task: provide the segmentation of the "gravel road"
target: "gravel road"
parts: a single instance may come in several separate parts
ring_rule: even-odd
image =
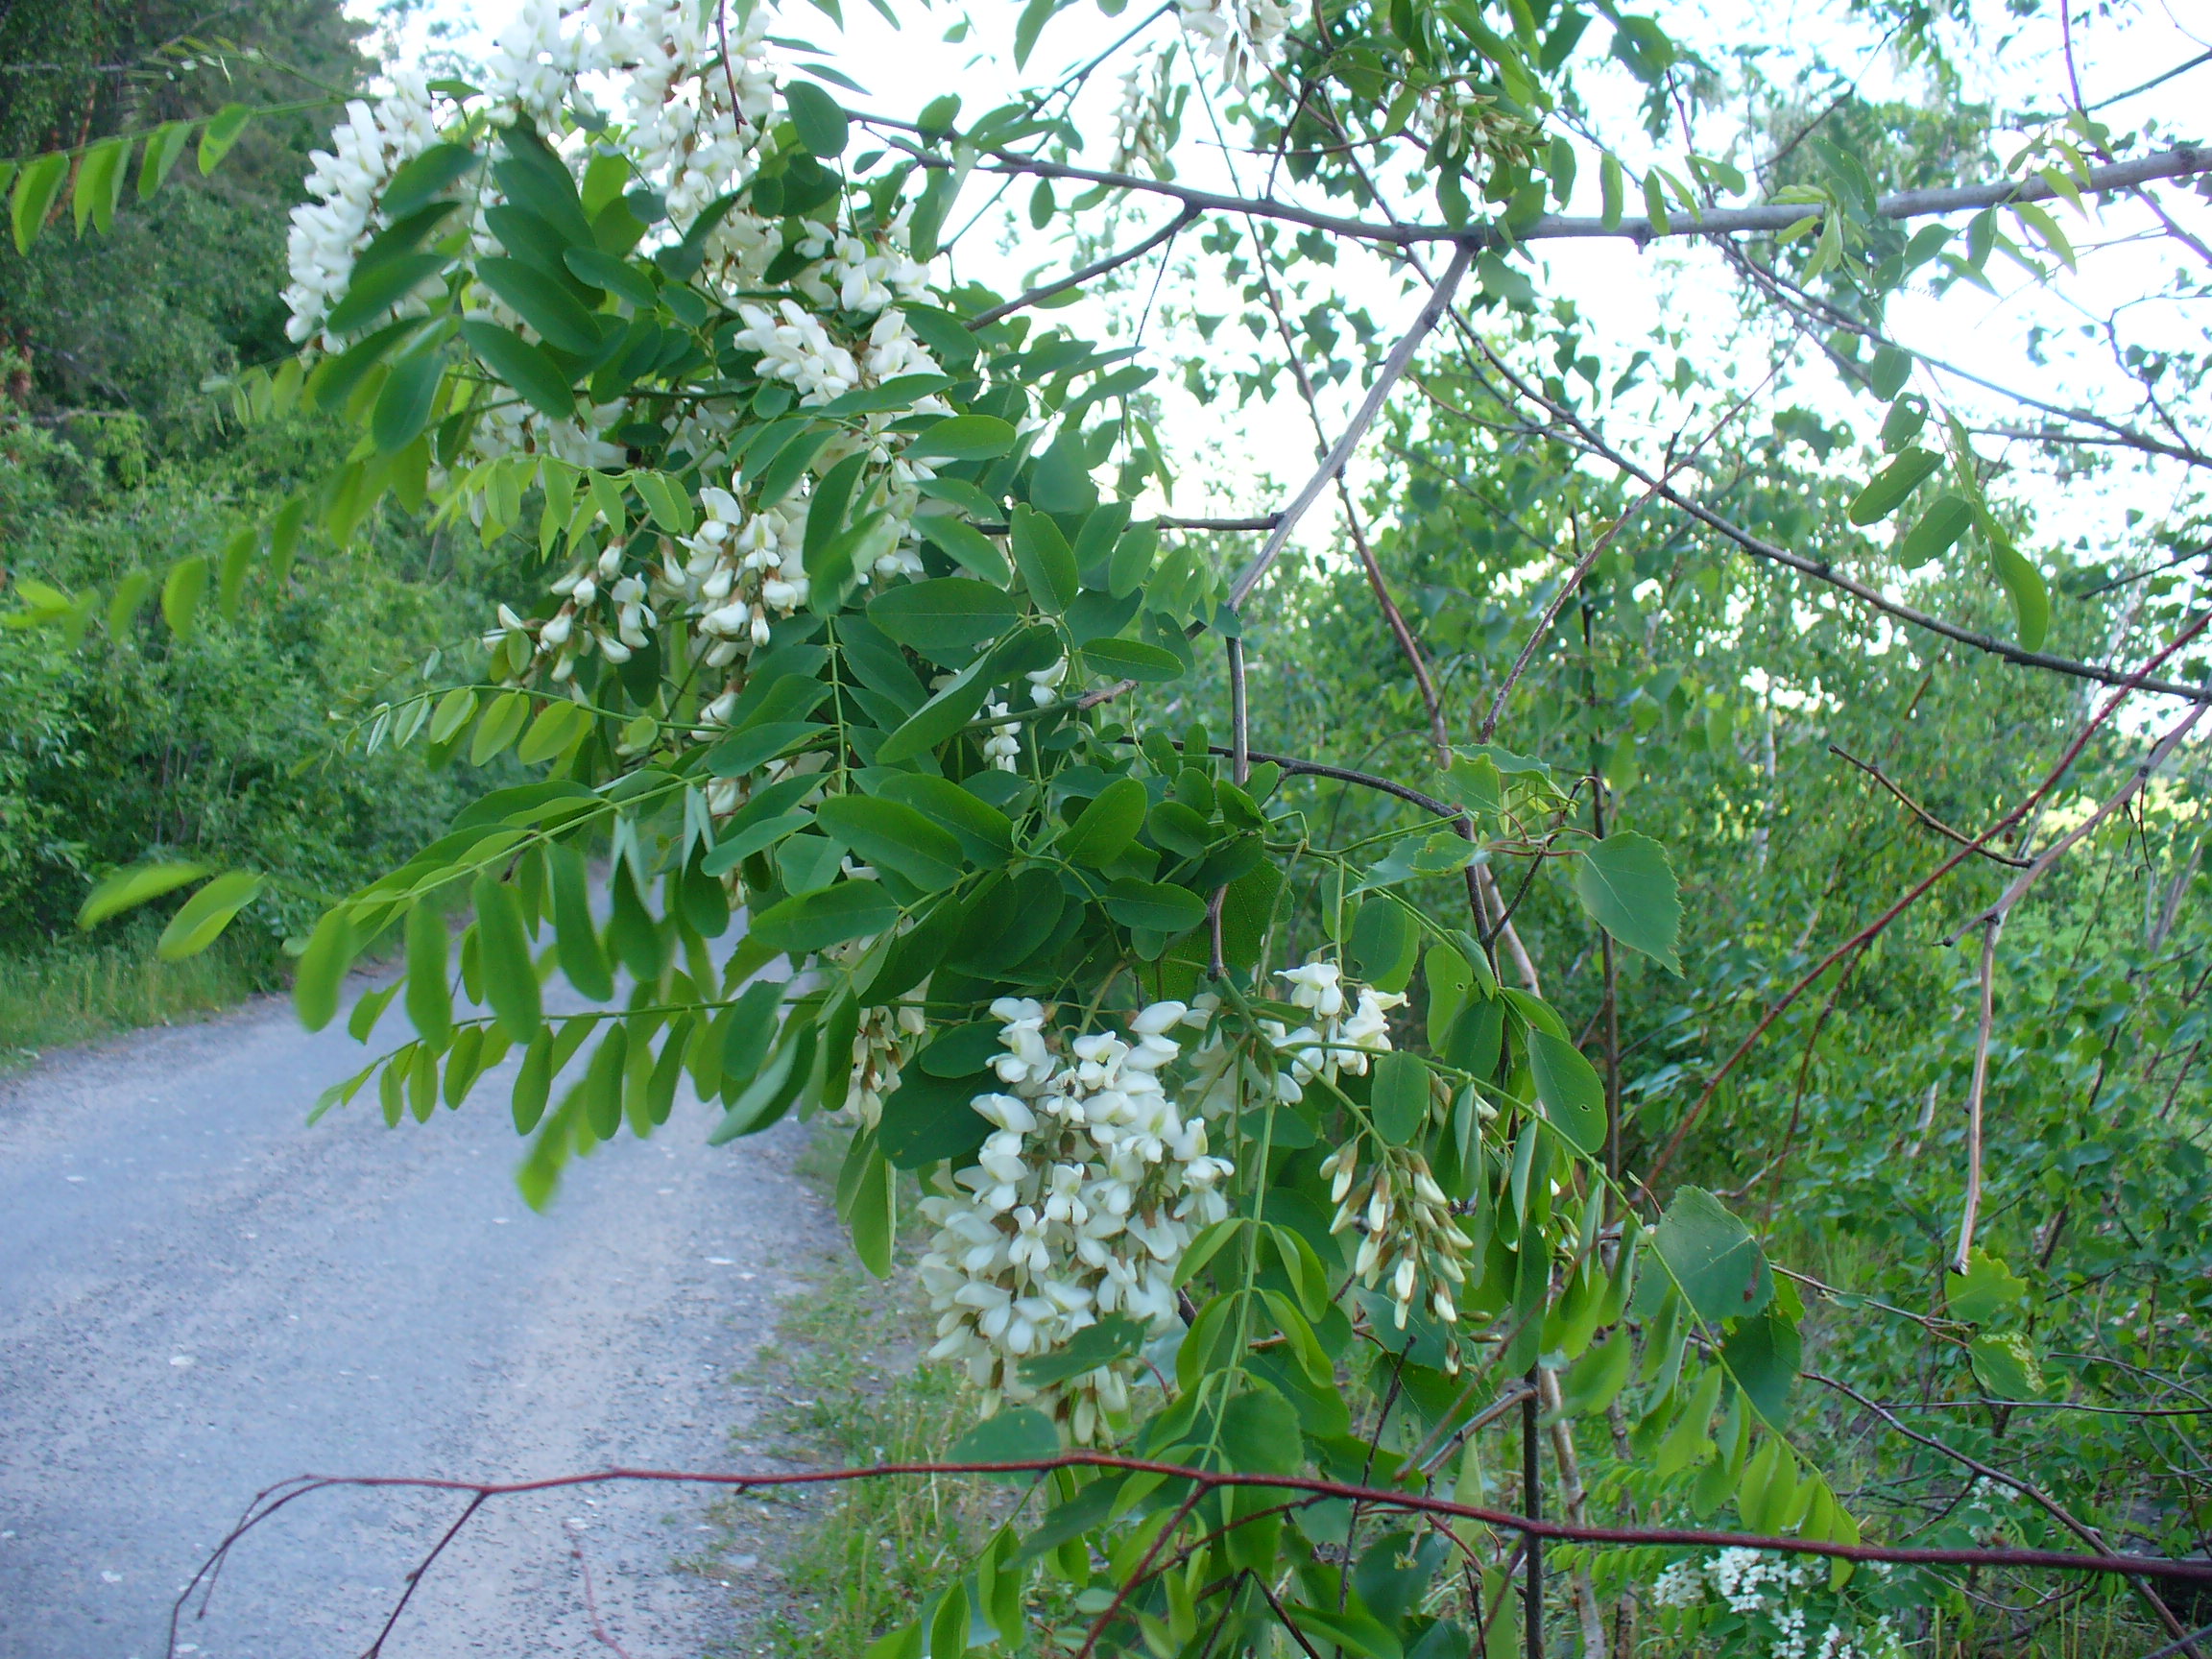
[[[832,1222],[791,1168],[805,1133],[790,1124],[722,1150],[703,1145],[706,1110],[687,1097],[653,1141],[619,1140],[572,1168],[548,1215],[532,1214],[511,1181],[519,1147],[505,1108],[513,1057],[457,1112],[386,1131],[370,1095],[311,1129],[302,1120],[320,1087],[361,1063],[342,1030],[305,1034],[283,1003],[265,999],[220,1019],[54,1058],[0,1087],[0,1659],[157,1659],[173,1597],[255,1490],[301,1472],[515,1478],[621,1464],[728,1468],[752,1400],[731,1378],[772,1333],[781,1298],[800,1294],[833,1242]],[[696,1490],[608,1487],[496,1503],[439,1560],[385,1651],[391,1656],[609,1654],[584,1612],[587,1571],[605,1629],[633,1659],[721,1651],[737,1634],[731,1589],[673,1564],[707,1536]],[[207,1659],[330,1659],[361,1652],[412,1566],[459,1509],[454,1500],[345,1492],[308,1498],[240,1547],[204,1619],[185,1623],[179,1650]]]

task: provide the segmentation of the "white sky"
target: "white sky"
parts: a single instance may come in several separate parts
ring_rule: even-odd
[[[2063,337],[2037,367],[2023,354],[2029,325],[2064,326],[2125,305],[2131,338],[2204,346],[2203,323],[2166,301],[2147,301],[2172,274],[2176,248],[2161,243],[2148,258],[2134,242],[2151,221],[2126,203],[2085,226],[2066,209],[2059,218],[2082,254],[2080,276],[2041,291],[1995,256],[1996,299],[1958,285],[1940,301],[1922,294],[1897,301],[1890,321],[1899,336],[1999,381],[2052,398],[2127,392],[2103,346]],[[961,93],[969,120],[1025,86],[1049,84],[1112,43],[1145,14],[1140,0],[1115,19],[1082,4],[1053,19],[1024,73],[1012,71],[1011,41],[1019,0],[934,8],[895,0],[907,27],[895,33],[864,0],[844,0],[846,34],[804,0],[787,0],[778,33],[805,37],[868,92],[845,97],[853,107],[908,118],[945,90]],[[1540,244],[1543,293],[1573,297],[1590,321],[1589,338],[1616,368],[1661,328],[1681,331],[1685,349],[1704,362],[1721,361],[1736,319],[1733,291],[1711,250],[1676,243],[1641,254],[1623,240]],[[1314,443],[1310,424],[1286,381],[1272,405],[1229,413],[1196,407],[1163,376],[1168,439],[1184,464],[1176,509],[1264,510],[1300,478]],[[1835,66],[1860,75],[1869,95],[1914,94],[1913,71],[1839,19],[1834,0],[1709,0],[1656,8],[1664,22],[1690,43],[1754,57],[1778,81],[1818,42]],[[2121,0],[2110,17],[2078,31],[2075,57],[2085,99],[2093,105],[2212,47],[2212,16],[2184,28],[2181,0]],[[1956,40],[1965,98],[2056,107],[2065,91],[2055,9],[2005,37]],[[1027,180],[1008,192],[999,226],[987,222],[961,246],[957,269],[1007,292],[1066,268],[1064,254],[1026,226]],[[2128,505],[2169,499],[2176,483],[2153,469],[2094,490],[2034,493],[2046,537],[2119,547]],[[2154,132],[2203,139],[2212,65],[2104,112],[2118,133],[2151,122]],[[400,49],[413,56],[435,31],[466,56],[512,14],[514,0],[422,0]],[[1595,123],[1632,168],[1656,159],[1681,171],[1679,155],[1648,150],[1634,126],[1635,87],[1623,71],[1585,75]],[[1337,266],[1337,287],[1389,332],[1419,304],[1377,260],[1355,255]],[[1205,113],[1194,101],[1185,116],[1184,181],[1230,188],[1235,163],[1213,145]],[[1880,411],[1821,384],[1818,370],[1790,396],[1869,433]],[[1075,108],[1079,127],[1104,135],[1118,93],[1119,60],[1095,76]],[[1246,343],[1234,296],[1187,296],[1206,310],[1231,313],[1215,340],[1228,350]],[[2203,202],[2169,186],[2168,208],[2201,234],[2212,235]],[[1571,211],[1596,213],[1598,167],[1586,155]],[[1109,318],[1089,303],[1057,314],[1076,329],[1103,330]],[[1696,135],[1707,154],[1728,151],[1724,115]],[[955,222],[980,204],[988,191],[977,179],[963,197]],[[1174,21],[1153,22],[1141,44],[1175,38]],[[1940,388],[1971,409],[1980,396],[1953,382]],[[1331,397],[1333,432],[1356,389]],[[941,37],[959,19],[971,25],[962,42]],[[1136,225],[1161,223],[1166,209],[1145,207]],[[1316,512],[1312,538],[1326,539],[1329,521]],[[1585,50],[1603,39],[1601,21],[1585,37]]]

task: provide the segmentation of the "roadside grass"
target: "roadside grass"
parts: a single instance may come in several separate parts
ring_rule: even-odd
[[[935,1478],[926,1480],[882,1479],[723,1500],[709,1514],[723,1530],[707,1561],[726,1580],[732,1551],[742,1548],[773,1562],[777,1588],[762,1598],[747,1649],[783,1659],[855,1659],[884,1631],[910,1619],[928,1598],[970,1569],[1018,1495],[985,1480]],[[779,1322],[777,1343],[761,1351],[742,1379],[779,1404],[745,1437],[757,1448],[769,1440],[777,1456],[817,1467],[926,1460],[939,1455],[974,1420],[974,1404],[953,1369],[922,1362],[934,1333],[912,1277],[923,1229],[910,1225],[898,1250],[891,1279],[876,1282],[848,1255],[839,1258],[805,1298],[795,1298]],[[843,1133],[824,1126],[798,1164],[798,1172],[829,1198],[843,1151]],[[914,1192],[902,1193],[902,1213],[912,1216]]]
[[[0,945],[0,1074],[22,1070],[49,1050],[144,1026],[175,1023],[203,1018],[282,983],[281,966],[273,943],[228,932],[204,952],[180,962],[162,962],[154,951],[157,928],[140,924],[89,939],[67,937],[34,946]]]

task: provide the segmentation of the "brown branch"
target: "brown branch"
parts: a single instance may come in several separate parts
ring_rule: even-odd
[[[1531,1540],[1710,1550],[1739,1548],[1867,1563],[1977,1568],[2010,1567],[2212,1584],[2212,1562],[2111,1552],[2100,1544],[2087,1552],[2016,1548],[1952,1548],[1851,1544],[1803,1537],[1671,1527],[1602,1527],[1534,1518],[1421,1494],[1305,1476],[1201,1469],[1100,1452],[1068,1451],[1050,1457],[997,1461],[902,1462],[809,1471],[749,1473],[617,1467],[514,1481],[475,1481],[435,1477],[303,1475],[264,1491],[180,1593],[179,1606],[214,1573],[247,1535],[302,1496],[332,1489],[447,1492],[469,1496],[469,1507],[410,1577],[401,1607],[429,1564],[469,1518],[491,1500],[619,1482],[687,1484],[752,1489],[836,1484],[868,1479],[970,1475],[1046,1475],[1065,1468],[1119,1471],[1191,1482],[1194,1492],[1184,1512],[1211,1491],[1236,1487],[1302,1492],[1387,1510],[1471,1520]],[[2018,1479],[1991,1469],[1988,1476],[2035,1497]],[[2086,1530],[2057,1510],[2073,1530]]]
[[[1380,411],[1398,379],[1406,373],[1417,349],[1446,310],[1476,252],[1472,244],[1462,244],[1438,278],[1413,322],[1386,358],[1358,409],[1308,484],[1283,512],[1261,551],[1232,586],[1227,601],[1232,610],[1238,610],[1274,561],[1305,513],[1338,475]]]
[[[1652,1194],[1660,1176],[1722,1083],[1778,1017],[1831,967],[1882,933],[1896,919],[1981,848],[2026,818],[2058,783],[2092,736],[2127,699],[2128,691],[2118,690],[2069,744],[2055,766],[2030,795],[1968,845],[1960,849],[1877,917],[1821,959],[1770,1006],[1716,1072],[1671,1134],[1642,1184],[1647,1194]],[[2200,615],[2146,664],[2145,674],[2160,665],[2204,630],[2212,613]],[[2144,675],[2128,676],[2129,681],[2140,683]]]
[[[1829,744],[1829,752],[1872,778],[1911,812],[1922,824],[1960,846],[1974,846],[1981,856],[2018,869],[2027,869],[2032,861],[2003,854],[1989,848],[1977,846],[1973,839],[1939,820],[1911,797],[1877,766],[1852,755],[1834,744]]]
[[[1959,1239],[1954,1258],[1954,1272],[1966,1275],[1983,1191],[1984,1163],[1984,1110],[1989,1049],[1993,1027],[1993,991],[1996,947],[2003,924],[2002,917],[1993,917],[1984,922],[1984,938],[1980,961],[1979,983],[1980,996],[1978,1028],[1967,1104],[1967,1180]]]
[[[1662,228],[1647,217],[1625,217],[1610,225],[1599,218],[1546,214],[1525,228],[1509,231],[1502,223],[1452,226],[1404,222],[1381,223],[1321,212],[1269,197],[1245,197],[1116,172],[1078,167],[1004,150],[984,150],[976,171],[1069,180],[1174,200],[1196,211],[1265,218],[1295,224],[1355,240],[1401,247],[1448,241],[1470,252],[1545,240],[1626,239],[1642,246],[1657,239],[1782,232],[1818,214],[1805,204],[1771,204],[1675,215]],[[1890,193],[1874,203],[1875,216],[1898,220],[2049,200],[2060,194],[2040,177]],[[2212,149],[2181,144],[2168,151],[2091,170],[2080,185],[2083,195],[2133,190],[2146,182],[2194,177],[2212,170]],[[955,160],[905,140],[887,140],[926,170],[952,170]],[[875,114],[854,112],[860,124],[891,132],[921,132],[916,123]]]
[[[1082,285],[1142,256],[1175,236],[1196,219],[1203,209],[1188,204],[1169,223],[1132,248],[1101,258],[1056,280],[1029,290],[967,321],[965,326],[972,331],[978,330],[1008,315]]]

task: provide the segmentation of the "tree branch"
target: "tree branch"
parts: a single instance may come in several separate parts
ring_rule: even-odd
[[[1770,204],[1680,215],[1660,228],[1647,217],[1624,217],[1610,225],[1600,218],[1544,215],[1520,229],[1509,228],[1500,220],[1459,227],[1407,222],[1382,223],[1330,214],[1268,197],[1241,197],[1122,173],[1078,167],[1002,150],[984,150],[976,171],[1069,180],[1175,200],[1191,210],[1274,219],[1369,243],[1397,246],[1451,242],[1471,252],[1548,240],[1627,239],[1641,246],[1659,239],[1780,232],[1819,214],[1809,204]],[[2060,194],[2041,178],[1890,193],[1874,204],[1876,216],[1896,220],[2050,200]],[[2084,195],[2131,190],[2150,181],[2188,178],[2212,170],[2212,148],[2181,144],[2166,151],[2090,170],[2080,187]],[[887,140],[926,169],[951,170],[957,162],[911,141]],[[916,123],[854,111],[855,121],[887,132],[921,132]]]
[[[1475,256],[1473,245],[1461,245],[1438,279],[1414,321],[1386,358],[1361,405],[1313,475],[1282,514],[1262,548],[1233,585],[1226,603],[1235,611],[1240,606],[1287,541],[1300,519],[1342,469],[1381,410],[1393,387],[1409,366],[1416,349],[1450,305],[1452,296]]]
[[[1008,315],[1082,285],[1142,256],[1173,237],[1201,215],[1201,208],[1188,204],[1169,223],[1132,248],[1101,258],[1063,277],[1032,289],[987,310],[965,323],[970,331],[978,330]]]
[[[1984,846],[1936,818],[1906,793],[1876,765],[1857,757],[1834,744],[1829,744],[1829,752],[1873,779],[1904,805],[1923,824],[1956,844],[1974,848],[1982,857],[2021,870],[2028,868],[2032,861],[2012,856]]]

